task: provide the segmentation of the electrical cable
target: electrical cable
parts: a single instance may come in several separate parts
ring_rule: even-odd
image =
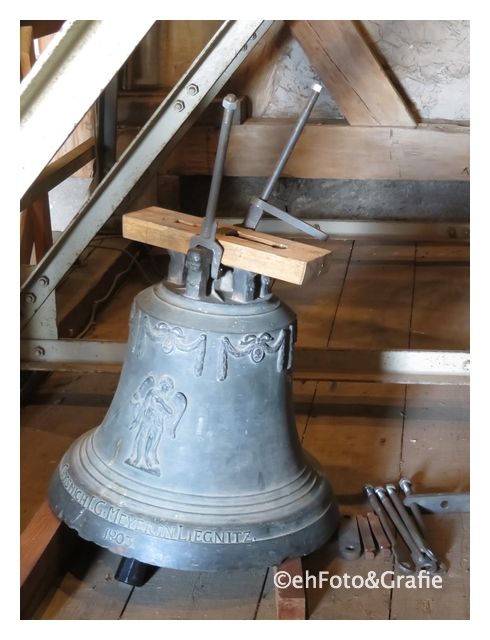
[[[132,254],[131,252],[125,249],[116,247],[111,247],[91,243],[87,246],[91,246],[100,249],[104,249],[108,250],[117,251],[126,255],[131,259],[136,255],[138,259],[140,254]],[[155,280],[150,277],[141,264],[141,263],[136,260],[135,265],[139,270],[144,279],[151,285],[155,284]]]
[[[154,280],[150,278],[138,261],[139,253],[132,254],[128,251],[124,249],[113,247],[107,247],[91,244],[87,246],[94,246],[97,248],[102,248],[119,251],[121,253],[127,254],[131,259],[127,267],[115,276],[106,294],[101,298],[93,302],[90,317],[86,325],[74,339],[81,339],[89,330],[92,326],[94,322],[98,307],[104,302],[106,302],[115,292],[115,290],[121,278],[128,273],[134,266],[138,267],[145,280],[147,280],[151,285],[156,283]]]

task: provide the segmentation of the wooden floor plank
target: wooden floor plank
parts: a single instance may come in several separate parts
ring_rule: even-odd
[[[425,247],[418,247],[416,259],[416,267],[414,293],[414,304],[411,331],[411,349],[443,349],[466,350],[469,345],[469,267],[467,263],[454,261],[448,247],[444,254],[442,248],[430,251]],[[443,264],[439,263],[442,256],[446,256],[449,261]]]
[[[364,484],[385,481],[398,471],[401,443],[405,394],[403,385],[329,382],[318,384],[314,405],[303,444],[326,465],[337,494],[361,493]],[[356,241],[352,255],[335,320],[329,346],[337,348],[350,347],[396,348],[408,346],[411,307],[415,248],[413,244],[375,244]]]
[[[112,400],[121,374],[104,373],[87,375],[70,372],[53,372],[45,382],[36,391],[32,404],[39,405],[57,405],[87,407],[108,407]]]
[[[379,484],[396,478],[398,474],[403,422],[404,390],[403,385],[370,383],[346,383],[327,382],[318,384],[315,400],[302,445],[326,468],[335,493],[342,502],[361,502],[363,487],[366,483]]]
[[[469,429],[469,388],[458,386],[422,386],[408,387],[401,467],[402,474],[412,479],[417,491],[467,491],[469,487],[469,448],[470,444]]]
[[[400,385],[326,382],[318,384],[312,411],[303,441],[305,448],[313,454],[325,468],[336,496],[349,512],[366,511],[362,491],[365,484],[382,484],[398,476],[402,439],[405,387]],[[413,244],[382,244],[356,241],[347,273],[328,346],[336,348],[404,348],[408,347],[412,298],[415,248]],[[333,589],[325,585],[322,589],[307,589],[308,616],[313,619],[389,619],[391,592],[387,589]],[[392,568],[391,560],[377,557],[373,560],[360,559],[354,562],[338,558],[331,543],[305,560],[305,567],[312,572],[329,571],[330,575],[357,574],[366,577],[371,569],[381,573]],[[267,603],[267,588],[263,600]],[[264,609],[259,609],[259,615],[264,615]]]
[[[394,590],[391,608],[391,619],[441,620],[464,619],[469,619],[470,611],[469,593],[470,589],[469,558],[470,532],[470,514],[455,514],[447,514],[427,515],[424,519],[427,530],[427,536],[435,552],[443,557],[449,568],[447,575],[442,576],[441,588],[432,587],[415,590],[401,589]]]
[[[408,347],[413,281],[413,261],[415,253],[415,245],[390,245],[383,250],[374,248],[372,244],[364,244],[356,241],[330,341],[328,346],[334,348],[401,349]]]
[[[36,618],[46,620],[113,620],[120,618],[132,589],[130,586],[115,580],[114,574],[120,561],[119,557],[90,543],[84,543],[84,549],[77,554],[68,571],[53,594],[39,607]]]
[[[392,571],[392,561],[378,556],[372,560],[361,559],[354,561],[349,561],[338,557],[333,542],[303,560],[303,570],[313,576],[320,578],[322,571],[325,582],[315,588],[311,586],[306,589],[306,599],[307,619],[316,620],[383,620],[388,619],[390,598],[390,590],[384,588],[374,589],[332,588],[326,581],[330,576],[359,575],[366,579],[370,571],[375,571],[379,577],[384,571]],[[269,572],[257,614],[257,619],[266,620],[275,619],[275,594],[272,571]]]
[[[49,481],[60,459],[72,441],[70,438],[58,435],[54,435],[44,432],[25,428],[21,428],[20,435],[20,529],[23,531],[42,504],[46,496]]]
[[[469,487],[469,387],[410,386],[407,391],[406,412],[400,474],[413,479],[415,491],[466,491]],[[468,265],[463,262],[454,263],[465,256],[464,248],[455,253],[452,247],[428,246],[417,247],[417,257],[411,343],[412,348],[438,348],[469,349],[469,337],[468,298],[469,294]],[[442,554],[449,567],[448,575],[443,577],[443,589],[417,590],[409,594],[394,591],[390,617],[398,619],[467,619],[469,615],[469,514],[442,514],[426,518],[429,541],[436,553]]]
[[[20,449],[21,506],[21,530],[24,528],[45,499],[50,478],[61,458],[72,442],[83,433],[99,424],[105,415],[106,409],[101,407],[50,405],[29,405],[21,410]]]
[[[224,620],[228,619],[243,620],[253,619],[262,588],[266,571],[266,568],[246,571],[223,571],[216,573],[185,572],[160,569],[145,586],[134,591],[124,612],[123,619],[197,619]]]
[[[302,286],[298,286],[280,282],[275,283],[273,291],[279,297],[296,312],[298,320],[298,330],[297,347],[323,348],[327,346],[328,337],[335,317],[339,297],[341,293],[352,247],[352,241],[336,240],[330,240],[321,245],[333,252],[329,258],[327,269],[317,278]]]

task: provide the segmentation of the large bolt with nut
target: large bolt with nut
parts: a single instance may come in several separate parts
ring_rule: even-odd
[[[415,502],[409,507],[420,531],[424,537],[426,534],[426,530],[425,526],[419,506]],[[412,483],[409,479],[405,478],[401,478],[399,481],[400,488],[406,496],[412,495],[413,491],[412,487]]]
[[[223,99],[222,104],[224,108],[230,111],[235,111],[237,108],[238,104],[236,96],[233,94],[227,94]]]

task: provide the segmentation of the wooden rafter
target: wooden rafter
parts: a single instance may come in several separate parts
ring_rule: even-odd
[[[399,127],[355,127],[339,124],[307,124],[283,173],[286,177],[334,179],[437,180],[469,180],[469,128],[461,126],[403,128]],[[291,131],[291,122],[265,118],[261,120],[248,120],[245,124],[233,127],[225,165],[225,175],[262,177],[270,175],[279,154]],[[194,127],[186,136],[161,168],[166,173],[180,175],[211,175],[213,167],[218,132],[209,127]]]
[[[415,126],[416,123],[407,105],[374,55],[355,21],[341,20],[336,21],[319,20],[315,21],[290,21],[289,25],[293,34],[299,42],[317,73],[346,119],[351,125],[382,126]]]

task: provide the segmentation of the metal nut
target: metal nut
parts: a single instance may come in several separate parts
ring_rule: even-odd
[[[194,96],[198,94],[199,92],[199,87],[195,84],[190,84],[187,89],[187,91],[189,95]]]
[[[222,105],[225,109],[226,109],[230,111],[235,111],[237,108],[238,104],[236,96],[233,94],[228,94],[223,98]]]
[[[43,287],[45,287],[49,285],[49,278],[46,276],[44,275],[40,277],[39,282]]]
[[[181,100],[177,100],[174,104],[174,109],[179,112],[183,111],[185,107],[185,103]]]
[[[45,350],[44,348],[40,346],[36,346],[34,350],[34,352],[37,356],[41,357],[45,355]]]
[[[36,300],[37,299],[35,294],[31,292],[30,292],[26,294],[25,297],[26,302],[30,303],[34,303]]]

